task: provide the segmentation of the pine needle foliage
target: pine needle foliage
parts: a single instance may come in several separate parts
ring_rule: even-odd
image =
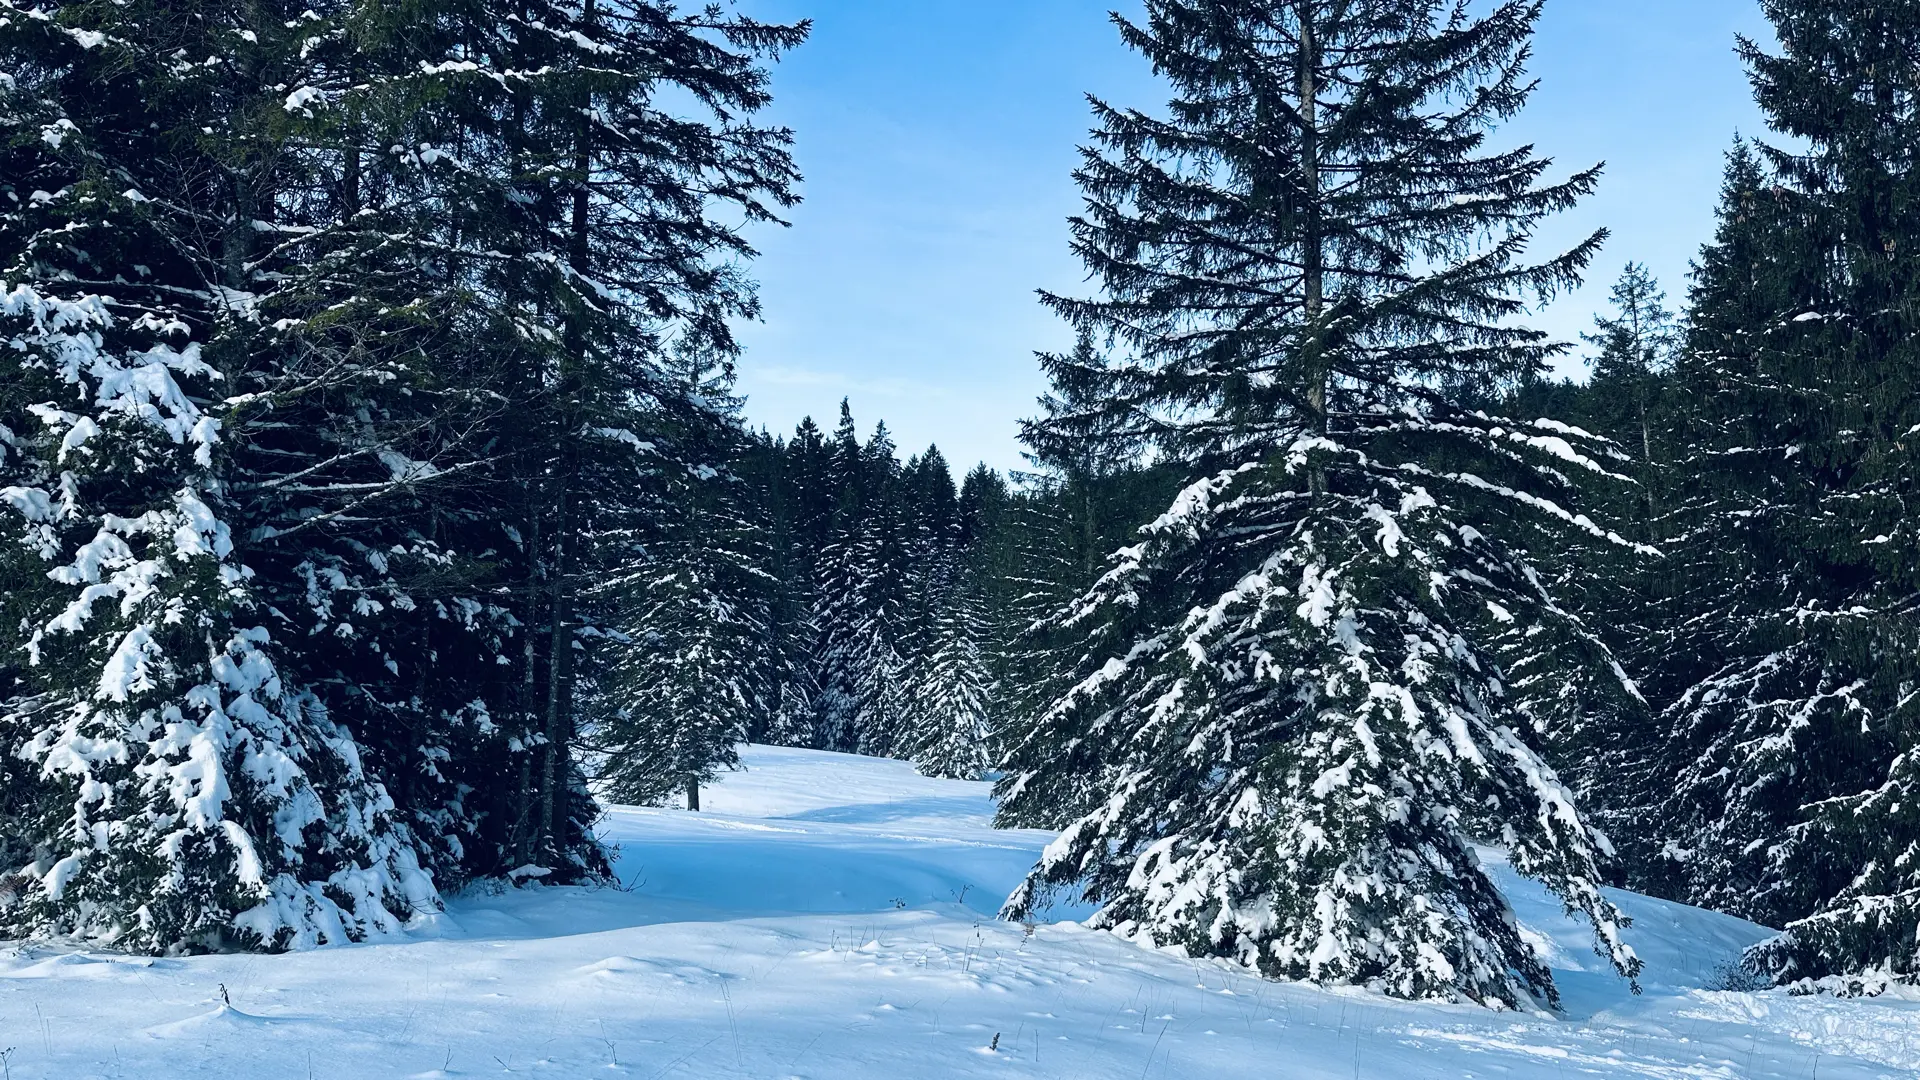
[[[1679,627],[1700,667],[1671,706],[1669,857],[1684,897],[1787,929],[1748,957],[1753,967],[1782,982],[1832,978],[1839,985],[1920,977],[1920,878],[1914,876],[1920,841],[1912,816],[1920,622],[1914,507],[1920,384],[1915,357],[1920,199],[1911,163],[1920,126],[1920,88],[1911,59],[1920,40],[1920,10],[1913,5],[1820,0],[1767,0],[1778,47],[1741,42],[1759,105],[1793,145],[1743,144],[1730,158],[1718,233],[1699,261],[1686,348],[1678,368],[1694,488],[1677,544],[1694,600]]]
[[[971,583],[958,572],[957,561],[951,554],[945,560],[929,637],[921,658],[910,667],[905,680],[907,699],[902,752],[923,775],[964,780],[982,780],[994,763],[992,741],[997,696],[986,654],[989,643],[989,624],[977,598],[970,593]]]

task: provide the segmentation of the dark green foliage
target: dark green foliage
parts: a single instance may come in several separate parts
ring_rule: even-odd
[[[659,2],[486,4],[251,6],[58,3],[0,25],[7,77],[0,86],[0,258],[13,369],[0,383],[0,588],[10,616],[0,635],[4,875],[25,868],[0,911],[7,932],[76,932],[146,949],[290,945],[382,933],[467,880],[540,863],[552,882],[605,871],[574,744],[621,658],[627,597],[603,588],[688,496],[679,479],[738,423],[707,402],[724,387],[734,346],[727,321],[756,313],[736,218],[768,222],[794,199],[789,133],[751,119],[768,101],[766,64],[806,32]]]
[[[356,711],[331,697],[277,602],[293,590],[261,543],[401,489],[373,449],[394,434],[388,409],[419,375],[404,314],[383,328],[346,311],[304,348],[279,339],[266,319],[304,314],[330,268],[286,258],[270,243],[282,216],[308,214],[309,162],[279,152],[293,137],[274,83],[312,70],[297,54],[297,12],[283,8],[76,4],[6,20],[0,35],[8,77],[1,86],[0,265],[11,369],[0,381],[0,502],[5,504],[0,586],[16,606],[0,637],[11,670],[0,704],[0,753],[29,768],[13,775],[0,833],[7,874],[25,882],[0,910],[0,933],[64,933],[148,951],[317,944],[388,932],[438,899],[427,873],[437,844],[414,833],[415,821],[355,743]],[[335,472],[287,456],[261,463],[259,450],[287,443],[316,400],[350,412],[307,436],[343,435],[328,452],[381,477],[348,495]],[[354,543],[349,528],[312,544],[322,562]],[[344,349],[376,329],[392,332],[393,348]],[[364,594],[357,616],[383,610],[384,581]],[[416,453],[434,437],[385,444]],[[185,53],[221,58],[213,64],[180,64]]]
[[[708,417],[677,441],[688,467],[669,478],[669,501],[675,512],[651,522],[637,553],[619,575],[598,587],[615,597],[616,629],[598,632],[587,652],[606,654],[609,667],[588,699],[586,741],[595,751],[607,796],[623,804],[658,805],[712,782],[722,770],[738,767],[737,746],[778,707],[776,685],[791,672],[774,644],[769,623],[777,597],[764,568],[771,559],[764,532],[750,517],[749,491],[729,465],[740,456],[742,435],[733,414],[738,408],[714,387],[701,387],[700,398],[725,411]]]
[[[993,714],[992,658],[997,655],[991,623],[959,613],[990,590],[994,567],[981,554],[999,544],[999,511],[979,507],[981,476],[998,477],[978,470],[969,480],[975,503],[963,500],[937,447],[901,463],[883,423],[865,443],[860,440],[850,408],[845,402],[835,434],[825,439],[811,420],[801,423],[790,442],[759,437],[748,457],[762,477],[757,513],[772,535],[792,538],[768,563],[767,585],[782,615],[772,647],[783,659],[761,716],[751,722],[748,730],[779,742],[849,752],[917,758],[924,747],[940,744],[942,761],[989,760],[986,738],[959,735],[947,721],[956,710],[923,708],[937,697],[968,703],[960,711]],[[960,765],[938,764],[935,771],[952,772]],[[926,730],[930,724],[942,727],[938,737]]]
[[[1592,351],[1589,361],[1591,372],[1586,399],[1592,406],[1575,419],[1594,425],[1595,430],[1626,434],[1635,467],[1632,474],[1639,485],[1642,502],[1626,520],[1637,520],[1641,539],[1655,535],[1660,508],[1658,472],[1664,456],[1655,451],[1655,429],[1662,410],[1658,397],[1679,336],[1672,314],[1665,308],[1665,295],[1644,265],[1629,263],[1610,293],[1612,314],[1595,316],[1595,332],[1584,336]]]
[[[1684,329],[1664,366],[1657,289],[1632,267],[1614,296],[1616,312],[1600,321],[1594,377],[1586,387],[1527,387],[1516,398],[1570,402],[1569,415],[1629,451],[1643,506],[1633,515],[1665,553],[1657,563],[1630,569],[1577,550],[1567,557],[1612,583],[1573,598],[1613,639],[1644,689],[1657,723],[1622,713],[1603,739],[1562,745],[1581,790],[1623,842],[1630,884],[1786,929],[1748,957],[1753,968],[1774,979],[1856,991],[1917,977],[1920,928],[1920,832],[1913,817],[1920,645],[1915,436],[1920,433],[1920,199],[1912,166],[1920,90],[1910,58],[1920,40],[1920,7],[1831,0],[1767,0],[1779,50],[1742,41],[1758,101],[1788,146],[1742,140],[1729,155],[1716,232],[1696,263]]]
[[[1920,11],[1906,4],[1773,0],[1763,5],[1780,38],[1777,54],[1743,41],[1759,104],[1798,148],[1741,147],[1731,159],[1718,237],[1701,257],[1687,348],[1677,373],[1697,495],[1676,540],[1691,573],[1692,600],[1680,629],[1705,670],[1671,707],[1678,789],[1669,818],[1673,857],[1687,897],[1788,928],[1784,937],[1757,950],[1752,962],[1781,980],[1880,971],[1894,978],[1915,978],[1916,888],[1909,760],[1920,726],[1913,689],[1920,669],[1913,436],[1920,427],[1920,183],[1911,170],[1920,86],[1910,59],[1920,38]]]

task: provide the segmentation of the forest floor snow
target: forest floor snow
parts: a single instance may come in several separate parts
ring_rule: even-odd
[[[1665,1080],[1836,1080],[1913,1076],[1920,1071],[1920,996],[1849,1000],[1719,990],[1740,950],[1766,932],[1736,919],[1626,894],[1617,895],[1647,969],[1637,997],[1590,952],[1588,933],[1536,887],[1501,876],[1535,946],[1550,958],[1566,1002],[1559,1017],[1396,1002],[1372,994],[1264,981],[1239,970],[1150,950],[1063,921],[1027,932],[992,915],[1050,838],[1047,833],[993,831],[987,785],[923,779],[902,763],[754,746],[737,772],[706,793],[706,813],[618,807],[602,826],[617,855],[622,888],[525,888],[462,896],[403,940],[285,955],[150,959],[32,944],[0,947],[0,1080],[239,1080],[484,1077],[808,1080],[1152,1080],[1650,1077]]]

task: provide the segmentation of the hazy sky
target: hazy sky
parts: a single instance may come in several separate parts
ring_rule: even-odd
[[[765,321],[745,328],[740,381],[751,423],[785,431],[809,413],[829,428],[847,396],[864,430],[883,418],[906,453],[936,442],[959,470],[979,459],[1000,468],[1020,467],[1018,425],[1045,387],[1032,353],[1069,344],[1071,335],[1035,301],[1034,290],[1083,291],[1084,271],[1068,252],[1065,218],[1081,205],[1069,174],[1089,124],[1087,92],[1121,105],[1157,106],[1168,96],[1141,58],[1122,47],[1101,0],[739,0],[743,11],[765,19],[813,18],[813,39],[776,68],[774,120],[796,129],[806,202],[792,214],[792,229],[757,232]],[[1723,155],[1735,132],[1764,132],[1733,49],[1735,32],[1765,33],[1754,0],[1547,0],[1532,67],[1541,84],[1532,104],[1499,141],[1531,141],[1564,172],[1604,160],[1608,166],[1600,193],[1542,233],[1542,245],[1564,246],[1603,226],[1614,232],[1585,289],[1537,315],[1537,324],[1571,340],[1584,329],[1626,260],[1647,261],[1675,300],[1683,295],[1688,261],[1709,236]]]

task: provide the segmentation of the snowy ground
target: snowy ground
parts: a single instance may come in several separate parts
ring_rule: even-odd
[[[898,763],[754,747],[748,769],[707,794],[708,813],[623,808],[608,818],[604,833],[619,846],[623,889],[535,889],[458,899],[445,916],[405,941],[292,955],[151,960],[35,946],[0,948],[0,1080],[111,1078],[325,1078],[501,1076],[862,1080],[1256,1078],[1785,1078],[1823,1080],[1913,1076],[1920,1067],[1920,998],[1843,1001],[1711,990],[1735,954],[1762,931],[1737,920],[1628,895],[1618,898],[1637,922],[1631,938],[1648,963],[1644,995],[1633,998],[1587,949],[1585,933],[1534,890],[1516,886],[1515,904],[1551,957],[1568,1004],[1564,1017],[1498,1015],[1472,1007],[1414,1006],[1364,994],[1264,982],[1219,966],[1151,952],[1069,924],[1042,926],[1031,936],[990,916],[1049,837],[991,831],[986,785],[923,780]]]

